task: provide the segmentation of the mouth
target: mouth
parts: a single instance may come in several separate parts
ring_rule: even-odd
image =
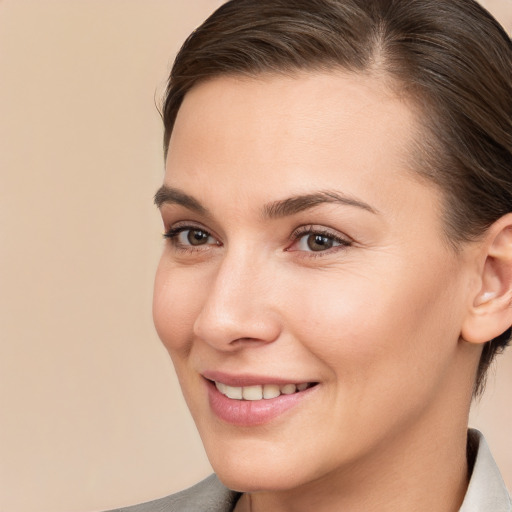
[[[223,395],[230,399],[235,400],[257,401],[274,399],[284,395],[290,395],[302,392],[316,385],[318,383],[310,382],[279,384],[267,384],[243,386],[231,386],[218,381],[209,381],[214,383],[217,390]]]
[[[308,402],[308,397],[316,392],[319,382],[288,382],[284,380],[252,376],[236,377],[227,376],[223,374],[203,375],[207,386],[210,408],[216,417],[234,426],[249,427],[266,424],[281,416],[287,411]]]

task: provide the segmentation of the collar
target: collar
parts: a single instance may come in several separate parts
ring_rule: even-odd
[[[475,451],[475,460],[468,488],[460,512],[512,512],[512,502],[498,468],[492,456],[488,445],[482,434],[478,430],[470,429],[468,432],[468,445],[473,447]]]

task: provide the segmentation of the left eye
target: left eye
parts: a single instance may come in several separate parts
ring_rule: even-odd
[[[329,233],[315,232],[308,232],[301,235],[299,233],[296,237],[296,241],[292,250],[311,252],[324,252],[335,247],[344,246],[349,246],[350,242],[334,235]]]
[[[299,250],[312,251],[316,252],[323,251],[327,250],[337,245],[341,245],[331,237],[322,234],[308,234],[301,237],[298,242],[298,246]]]

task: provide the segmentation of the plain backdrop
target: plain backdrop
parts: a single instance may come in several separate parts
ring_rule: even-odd
[[[173,56],[188,33],[222,1],[218,0],[0,0],[0,512],[87,512],[141,502],[176,491],[204,477],[211,471],[182,399],[168,356],[157,339],[151,320],[152,279],[162,243],[160,222],[151,198],[163,178],[160,120],[155,105],[162,93]],[[485,396],[473,412],[472,423],[485,431],[508,485],[512,488],[512,349],[499,360],[495,378],[491,376]],[[485,1],[509,31],[512,27],[512,0]]]

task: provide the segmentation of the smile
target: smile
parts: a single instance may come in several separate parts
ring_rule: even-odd
[[[302,383],[296,384],[292,383],[281,385],[274,384],[254,385],[240,387],[230,386],[221,382],[215,381],[215,385],[218,391],[229,399],[238,400],[256,401],[273,399],[283,395],[291,395],[298,392],[304,391],[315,384],[313,383]]]
[[[317,395],[316,391],[321,387],[318,382],[308,382],[288,383],[284,381],[280,383],[273,382],[267,377],[259,378],[255,376],[244,376],[234,377],[217,375],[214,377],[209,373],[207,378],[204,374],[209,400],[210,409],[217,418],[233,425],[247,427],[265,424],[275,420],[286,412],[302,403],[308,402],[309,395]],[[267,383],[257,383],[265,380]]]

